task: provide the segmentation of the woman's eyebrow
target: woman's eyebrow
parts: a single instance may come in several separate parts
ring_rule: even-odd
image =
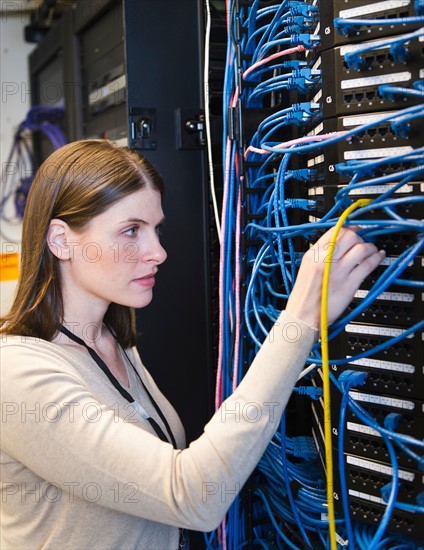
[[[146,221],[140,218],[127,218],[129,219],[123,220],[120,222],[118,223],[139,223],[143,225],[149,225],[149,222]],[[164,216],[156,225],[155,223],[156,226],[164,223],[166,218]]]

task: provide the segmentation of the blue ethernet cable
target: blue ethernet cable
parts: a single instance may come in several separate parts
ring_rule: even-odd
[[[378,279],[372,288],[353,311],[332,325],[329,339],[332,338],[340,333],[344,326],[361,313],[383,292],[392,284],[397,280],[397,276],[404,271],[405,267],[421,252],[424,246],[424,239],[423,239],[414,245],[400,254],[397,258],[384,272]]]
[[[339,475],[341,490],[342,504],[348,539],[349,547],[354,550],[354,538],[350,514],[348,495],[345,470],[344,447],[344,436],[346,412],[349,398],[349,390],[353,387],[364,383],[366,375],[363,373],[355,371],[344,371],[339,379],[343,392],[339,415],[338,436],[338,457]]]
[[[271,32],[273,27],[279,19],[282,13],[286,8],[286,3],[284,0],[277,9],[271,22],[267,27],[256,47],[255,51],[253,55],[252,61],[255,62],[262,57],[261,54],[261,49],[267,40]],[[271,41],[266,42],[269,44]]]
[[[353,51],[346,52],[344,56],[344,60],[350,69],[360,69],[363,63],[360,56],[365,53],[386,47],[399,44],[403,45],[404,43],[415,39],[419,39],[424,33],[424,29],[423,29],[399,36],[391,37],[387,39],[380,40],[376,42],[366,42],[362,48],[360,45],[354,47]]]
[[[420,90],[402,87],[389,85],[380,85],[378,89],[379,95],[384,98],[394,99],[394,95],[401,95],[420,98],[420,99],[424,99],[424,91]]]
[[[331,364],[336,366],[350,363],[357,360],[375,355],[396,344],[411,335],[424,329],[424,321],[420,321],[408,328],[402,333],[397,336],[390,338],[383,343],[376,346],[372,349],[369,349],[348,358],[341,358],[331,359]],[[321,359],[315,356],[308,359],[306,363],[316,363],[319,367],[321,364]]]
[[[393,509],[395,505],[399,486],[399,475],[397,458],[392,443],[386,435],[382,434],[382,436],[389,452],[393,476],[392,486],[385,511],[372,540],[370,543],[370,548],[374,547],[379,543],[385,532],[393,512]]]
[[[297,506],[293,497],[290,485],[287,465],[287,461],[285,444],[286,440],[285,423],[285,413],[283,413],[283,417],[280,423],[281,445],[280,447],[283,466],[283,471],[286,488],[293,514],[300,531],[306,544],[310,548],[312,548],[312,545],[301,520],[300,517]]]
[[[392,25],[424,24],[424,17],[420,16],[416,17],[412,16],[410,17],[400,17],[395,19],[391,18],[385,19],[351,19],[339,17],[334,19],[334,28],[342,35],[349,36],[349,28],[364,26],[370,27],[377,26],[394,26]]]
[[[363,132],[384,122],[394,120],[401,116],[421,112],[423,107],[421,105],[417,105],[400,110],[396,113],[390,113],[382,117],[375,121],[356,127],[353,129],[340,136],[333,137],[321,142],[315,142],[311,144],[297,145],[284,150],[278,148],[279,143],[261,143],[260,147],[266,151],[281,153],[287,151],[299,154],[304,154],[322,147],[327,147],[336,143],[339,141],[347,139],[359,132]]]
[[[358,419],[366,425],[369,426],[378,432],[396,443],[400,441],[405,444],[408,444],[414,447],[424,448],[424,442],[406,434],[399,433],[381,426],[378,422],[353,399],[349,395],[349,407]],[[339,390],[339,385],[333,380],[333,381]]]

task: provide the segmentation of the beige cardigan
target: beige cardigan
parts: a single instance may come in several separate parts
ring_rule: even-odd
[[[208,532],[218,525],[268,445],[316,336],[315,331],[283,312],[236,391],[223,404],[206,426],[203,435],[185,448],[184,430],[175,411],[158,389],[134,349],[128,352],[140,375],[169,422],[180,451],[160,440],[147,422],[122,398],[84,349],[70,347],[32,338],[4,335],[1,349],[1,399],[2,403],[1,434],[1,529],[0,546],[1,550],[48,549],[153,549],[176,549],[178,545],[178,526]],[[130,393],[165,430],[134,372],[129,367]]]

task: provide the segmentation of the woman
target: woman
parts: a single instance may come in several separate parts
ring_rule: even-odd
[[[161,394],[137,355],[132,308],[144,307],[151,301],[156,272],[167,256],[158,239],[162,221],[162,181],[148,161],[135,152],[99,139],[69,143],[51,155],[40,168],[31,187],[24,221],[21,277],[12,310],[3,321],[1,372],[2,409],[1,442],[2,490],[1,549],[51,548],[176,549],[179,543],[179,527],[209,531],[216,527],[261,456],[271,438],[299,374],[317,336],[322,270],[330,234],[325,234],[304,258],[288,304],[239,387],[207,424],[204,434],[186,449],[183,428],[173,408]],[[342,230],[338,239],[332,269],[328,321],[333,322],[350,301],[362,280],[381,262],[384,254],[349,230]],[[261,415],[252,422],[238,411],[252,401],[261,407]],[[285,342],[287,323],[296,324],[298,338]]]

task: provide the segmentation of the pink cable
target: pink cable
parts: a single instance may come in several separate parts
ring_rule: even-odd
[[[253,71],[257,68],[265,64],[270,61],[279,57],[305,51],[305,47],[302,45],[298,45],[298,46],[281,51],[271,55],[257,62],[246,70],[241,77],[244,79]]]
[[[231,142],[229,138],[227,138],[226,156],[225,165],[225,174],[223,194],[222,204],[221,227],[222,242],[221,243],[219,270],[219,333],[218,356],[218,360],[216,380],[215,405],[215,410],[217,410],[221,404],[222,400],[221,390],[222,382],[222,366],[223,344],[224,307],[224,254],[226,234],[226,216],[228,196],[229,180],[230,155],[229,150],[231,146]]]
[[[215,410],[217,410],[222,402],[221,390],[222,382],[223,327],[224,315],[224,303],[225,299],[223,290],[224,282],[224,249],[226,230],[226,217],[228,197],[229,182],[230,164],[231,154],[229,153],[231,146],[231,142],[228,137],[226,149],[227,153],[225,161],[225,175],[223,196],[222,205],[221,228],[222,240],[221,247],[219,271],[219,333],[218,356],[218,360],[216,380],[215,405]],[[232,108],[236,106],[239,96],[238,86],[230,103]]]
[[[224,249],[226,229],[225,221],[226,217],[229,184],[230,162],[231,156],[230,152],[231,146],[231,140],[227,137],[227,145],[226,149],[227,153],[225,161],[225,175],[222,212],[221,229],[222,238],[220,258],[219,279],[219,337],[218,356],[217,377],[215,399],[215,408],[218,409],[222,401],[221,389],[222,383],[222,365],[223,343],[224,302],[225,300],[223,289],[224,273]],[[226,539],[226,518],[224,516],[221,526],[222,550],[227,550]],[[239,91],[237,86],[231,102],[231,107],[235,107],[239,97]]]
[[[231,156],[229,152],[231,145],[231,141],[227,138],[224,185],[222,205],[221,226],[221,233],[222,237],[220,254],[219,277],[219,334],[218,355],[217,376],[216,381],[215,404],[215,409],[218,409],[222,401],[222,365],[223,343],[223,330],[224,308],[223,284],[224,278],[224,249],[226,230],[226,225],[225,223],[228,197],[230,160]],[[218,530],[218,542],[222,542],[222,546],[223,550],[227,550],[226,539],[226,519],[225,515]],[[229,36],[230,22],[230,0],[226,0],[227,26],[227,31]],[[238,89],[235,94],[238,99]]]
[[[239,188],[237,204],[236,223],[235,246],[235,333],[234,356],[233,380],[232,387],[233,393],[237,387],[239,360],[240,327],[240,252],[240,242],[241,220],[241,194]],[[240,178],[240,184],[243,178]]]
[[[275,146],[275,149],[284,149],[299,144],[325,140],[335,137],[341,136],[347,133],[347,131],[338,131],[336,132],[331,132],[327,134],[318,135],[314,136],[307,136],[299,138],[282,143]],[[269,151],[251,146],[246,149],[244,156],[245,160],[247,157],[249,152],[252,152],[260,154],[271,154],[271,151]]]

